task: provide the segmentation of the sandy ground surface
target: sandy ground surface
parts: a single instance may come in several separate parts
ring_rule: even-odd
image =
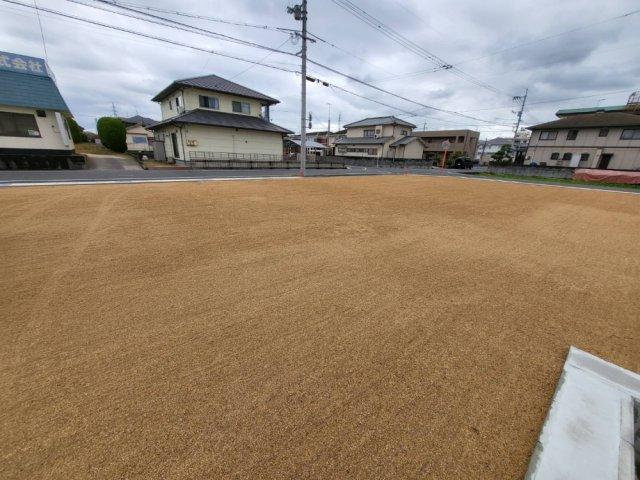
[[[523,476],[570,344],[631,369],[640,371],[640,196],[625,194],[434,177],[397,176],[182,184],[15,188],[0,190],[0,310],[0,477],[4,479],[141,478],[515,478]]]

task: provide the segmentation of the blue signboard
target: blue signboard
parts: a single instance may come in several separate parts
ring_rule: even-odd
[[[0,51],[0,70],[6,70],[21,73],[44,76],[49,76],[45,62],[43,59]]]

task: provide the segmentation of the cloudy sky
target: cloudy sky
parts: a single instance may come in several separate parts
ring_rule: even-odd
[[[361,98],[321,84],[308,84],[308,106],[313,115],[313,129],[326,128],[330,107],[332,127],[350,122],[366,117],[394,114],[427,129],[470,128],[480,130],[483,138],[508,134],[515,120],[513,97],[529,89],[529,105],[523,118],[525,126],[553,119],[556,109],[625,103],[630,92],[640,89],[640,7],[638,0],[538,0],[534,1],[470,0],[350,0],[354,4],[423,49],[422,56],[397,43],[338,6],[339,0],[309,0],[309,31],[323,40],[309,45],[309,58],[413,101],[409,102],[357,83],[313,64],[308,74],[359,94]],[[259,66],[201,51],[40,12],[50,67],[76,119],[87,129],[95,129],[95,118],[110,114],[113,102],[119,115],[160,116],[159,106],[149,100],[173,80],[213,73],[277,98],[282,102],[272,109],[272,122],[299,132],[300,77],[295,73]],[[285,8],[295,2],[280,0],[120,0],[128,5],[149,6],[254,26],[238,25],[157,12],[153,14],[291,53],[300,50],[286,32],[256,26],[300,28]],[[146,22],[96,8],[124,12],[94,0],[37,0],[40,7],[209,50],[264,63],[287,70],[299,71],[299,58]],[[0,0],[0,50],[44,58],[42,41],[35,10]],[[435,71],[424,50],[456,69]],[[429,110],[423,104],[465,115]],[[33,5],[32,0],[14,0]]]

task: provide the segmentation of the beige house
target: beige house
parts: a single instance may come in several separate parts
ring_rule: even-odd
[[[215,75],[176,80],[155,96],[152,100],[160,103],[162,120],[149,127],[154,133],[154,152],[156,159],[181,162],[193,160],[236,159],[259,160],[281,160],[283,156],[283,136],[292,132],[269,122],[269,107],[280,102],[273,98]]]
[[[126,128],[126,138],[127,150],[131,152],[150,152],[153,148],[153,142],[154,134],[148,127],[156,123],[156,120],[138,115],[130,117],[120,117]]]
[[[424,150],[426,146],[424,142],[421,138],[413,136],[405,136],[389,145],[389,149],[391,153],[391,158],[402,159],[423,159]]]
[[[435,130],[433,131],[419,131],[413,132],[413,136],[421,138],[425,145],[424,158],[434,160],[441,158],[445,150],[442,144],[447,140],[449,143],[448,153],[459,152],[468,158],[473,159],[475,155],[479,138],[479,132],[471,130]]]
[[[525,159],[525,164],[535,163],[539,165],[605,169],[640,170],[640,115],[617,111],[569,115],[554,121],[529,127],[532,133]]]
[[[396,152],[396,148],[390,148],[393,143],[410,135],[415,125],[392,116],[368,118],[345,125],[346,135],[335,140],[335,155],[340,156],[369,157],[374,158],[393,157]]]

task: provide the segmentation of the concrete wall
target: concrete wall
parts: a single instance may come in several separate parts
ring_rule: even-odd
[[[571,165],[571,160],[562,160],[563,154],[568,153],[574,155],[589,154],[589,159],[579,162],[578,167],[583,168],[598,168],[602,154],[613,154],[608,169],[634,170],[640,170],[640,140],[620,140],[623,128],[617,127],[611,127],[606,137],[599,137],[600,128],[589,128],[579,129],[578,135],[575,140],[567,140],[568,129],[555,130],[557,135],[555,140],[540,140],[540,131],[533,132],[525,158],[525,165],[534,162],[539,164],[545,162],[550,166],[567,166]],[[558,159],[550,159],[553,153],[558,153]]]
[[[488,173],[507,175],[512,175],[532,177],[557,178],[562,178],[571,179],[574,170],[570,168],[549,168],[541,167],[519,166],[508,166],[502,167],[489,165],[488,169]]]
[[[41,137],[16,137],[0,136],[0,148],[37,149],[66,150],[74,150],[73,140],[68,132],[62,133],[60,126],[57,122],[55,112],[51,110],[45,110],[46,117],[37,117],[35,108],[7,106],[0,105],[0,111],[33,115],[36,121]],[[63,122],[62,128],[66,129]]]
[[[219,104],[219,109],[213,111],[218,111],[228,113],[242,114],[243,113],[233,112],[232,105],[232,101],[238,101],[245,102],[250,104],[250,116],[260,117],[262,103],[258,100],[239,96],[193,88],[183,88],[174,92],[166,98],[160,102],[162,119],[166,119],[177,115],[185,111],[200,108],[199,99],[199,95],[203,95],[218,98]],[[178,110],[175,103],[176,97],[180,97],[182,108]],[[172,108],[168,107],[171,100]]]

